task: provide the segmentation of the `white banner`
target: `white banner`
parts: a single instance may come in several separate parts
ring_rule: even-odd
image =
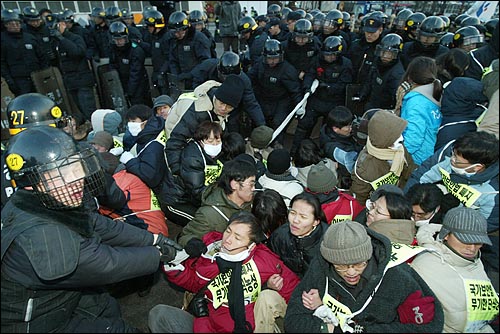
[[[489,20],[495,14],[496,8],[498,5],[499,1],[476,1],[469,9],[467,12],[468,15],[477,17],[483,22],[485,22]]]

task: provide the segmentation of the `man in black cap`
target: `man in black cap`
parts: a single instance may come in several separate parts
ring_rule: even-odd
[[[187,144],[188,140],[193,137],[195,131],[199,124],[205,120],[216,121],[220,122],[224,130],[230,114],[240,103],[242,98],[244,87],[243,81],[236,75],[229,75],[222,84],[218,82],[210,80],[197,87],[192,94],[181,95],[176,103],[178,106],[173,109],[173,114],[169,116],[166,126],[167,140],[165,150],[168,162],[168,166],[174,175],[178,175],[180,170],[180,158],[182,150]]]

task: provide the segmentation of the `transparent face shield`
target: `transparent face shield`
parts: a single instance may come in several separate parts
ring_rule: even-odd
[[[399,51],[398,49],[390,48],[385,48],[379,45],[377,45],[375,53],[375,56],[379,58],[383,63],[387,63],[391,62],[397,58]]]
[[[43,205],[49,209],[64,210],[81,207],[84,203],[91,200],[103,192],[104,188],[104,175],[97,157],[89,148],[81,152],[60,160],[36,167],[33,173],[28,176],[30,183],[35,185],[34,190],[39,197]]]

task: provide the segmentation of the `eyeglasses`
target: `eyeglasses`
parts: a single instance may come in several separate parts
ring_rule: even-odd
[[[335,270],[338,272],[346,272],[351,268],[355,269],[356,271],[360,271],[367,267],[367,261],[363,261],[363,262],[347,265],[348,264],[334,265]]]
[[[435,211],[434,210],[430,212],[412,212],[412,216],[416,219],[418,218],[421,219],[427,219],[430,217],[428,216],[434,215]]]
[[[375,210],[375,213],[379,215],[390,217],[390,214],[383,213],[378,210],[380,209],[375,206],[375,203],[371,202],[367,208],[368,208],[368,212],[369,211]]]
[[[457,161],[457,157],[454,151],[453,151],[451,156],[450,159],[451,163],[455,165],[471,165],[471,163],[469,162],[465,162]]]
[[[256,181],[250,181],[248,182],[239,182],[239,183],[242,187],[245,186],[250,186],[251,188],[255,187]]]

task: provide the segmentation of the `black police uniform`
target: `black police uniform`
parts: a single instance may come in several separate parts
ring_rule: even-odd
[[[353,76],[352,63],[348,58],[341,56],[335,61],[331,63],[325,61],[321,52],[317,57],[311,68],[306,74],[304,80],[304,87],[311,87],[312,83],[315,79],[319,79],[319,85],[314,93],[308,99],[305,115],[299,121],[295,132],[291,151],[294,152],[299,146],[302,140],[309,137],[319,117],[326,117],[329,111],[335,107],[344,105],[347,84],[352,83]]]
[[[61,71],[65,87],[72,97],[85,119],[90,121],[92,113],[96,110],[96,100],[93,89],[95,85],[94,77],[86,57],[87,47],[83,38],[79,35],[72,33],[66,29],[63,33],[61,38],[51,37],[51,43],[57,55],[58,62],[58,66]]]
[[[270,39],[268,35],[264,30],[264,28],[260,27],[255,30],[256,31],[251,32],[250,38],[246,42],[249,51],[250,59],[250,65],[253,66],[259,59],[262,54],[266,40]]]
[[[282,44],[286,60],[295,67],[298,72],[307,72],[311,67],[315,59],[320,52],[321,48],[321,43],[319,39],[315,36],[313,36],[312,42],[308,43],[303,46],[299,46],[294,40],[293,33],[291,33],[288,39],[284,42]]]
[[[372,65],[375,58],[375,50],[377,45],[383,37],[381,33],[379,38],[375,41],[371,43],[367,42],[364,36],[352,42],[347,52],[346,57],[350,59],[352,63],[353,71],[353,83],[364,83],[367,79],[371,65]]]
[[[23,25],[23,30],[35,36],[38,40],[43,54],[45,55],[47,63],[52,65],[56,58],[56,56],[50,42],[50,33],[48,28],[46,24],[42,23],[39,27],[34,27],[28,24]]]
[[[106,23],[103,26],[99,25],[95,25],[90,28],[90,37],[88,46],[90,51],[89,53],[94,59],[99,58],[109,58],[111,50],[111,36],[109,32],[109,27]]]
[[[124,92],[129,98],[131,105],[142,104],[152,106],[151,96],[150,98],[149,80],[145,65],[145,61],[146,55],[145,51],[134,42],[129,42],[123,47],[119,48],[113,45],[111,49],[110,60],[110,67],[118,71],[120,79]]]
[[[401,61],[405,70],[413,59],[419,56],[424,56],[429,57],[435,59],[440,55],[447,53],[450,49],[444,46],[439,44],[434,47],[430,47],[426,48],[422,46],[422,44],[418,41],[411,41],[403,44],[403,49],[401,53]]]
[[[170,58],[169,73],[181,75],[179,79],[184,80],[186,89],[192,89],[192,69],[206,59],[211,58],[210,47],[210,42],[206,36],[203,33],[196,31],[194,27],[188,27],[185,37],[181,40],[174,39],[171,45],[169,60]]]
[[[158,90],[161,95],[169,95],[169,89],[166,74],[168,72],[170,49],[171,45],[174,41],[175,37],[172,31],[166,29],[162,29],[156,34],[149,34],[148,38],[145,42],[150,44],[150,48],[151,60],[153,69],[152,74],[152,83]]]
[[[1,74],[5,79],[10,89],[16,96],[36,91],[30,76],[32,72],[40,70],[48,67],[48,63],[37,38],[31,34],[22,31],[19,33],[10,33],[6,31],[1,32]]]

